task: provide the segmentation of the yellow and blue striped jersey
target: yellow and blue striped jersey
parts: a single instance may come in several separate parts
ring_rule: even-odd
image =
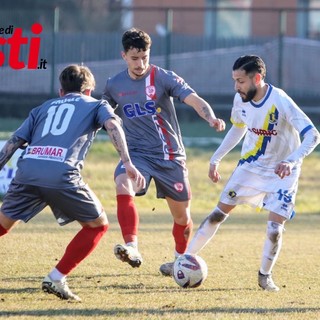
[[[269,84],[268,89],[264,98],[257,102],[252,101],[248,102],[243,102],[239,94],[235,95],[231,116],[231,121],[235,126],[246,127],[247,131],[243,143],[239,165],[243,166],[246,170],[268,176],[274,175],[274,169],[277,163],[283,160],[301,145],[300,137],[313,127],[312,121],[307,116],[297,105],[284,91]],[[296,168],[301,166],[301,161]]]

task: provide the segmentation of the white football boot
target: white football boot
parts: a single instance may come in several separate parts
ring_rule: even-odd
[[[61,281],[54,281],[48,276],[46,276],[43,281],[42,284],[42,290],[47,293],[56,295],[56,296],[60,298],[60,299],[67,300],[81,301],[81,298],[75,294],[71,292],[66,281],[67,280]]]
[[[131,267],[135,268],[139,268],[143,261],[142,257],[138,250],[135,246],[118,244],[114,247],[114,253],[117,258],[123,262],[127,262]]]
[[[261,274],[259,270],[258,277],[258,283],[261,288],[267,291],[276,292],[280,290],[279,287],[276,286],[273,281],[272,276],[271,274],[265,275]]]

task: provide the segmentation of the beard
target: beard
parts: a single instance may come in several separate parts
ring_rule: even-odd
[[[238,91],[238,93],[239,93],[241,97],[243,102],[248,102],[252,100],[255,96],[257,92],[257,88],[255,87],[251,87],[246,94],[242,93]]]
[[[134,76],[135,79],[139,79],[143,77],[148,71],[150,67],[150,65],[149,65],[145,68],[140,68],[142,67],[134,69],[129,72],[130,73]]]

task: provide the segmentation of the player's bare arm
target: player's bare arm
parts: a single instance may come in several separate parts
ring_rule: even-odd
[[[115,119],[111,118],[106,121],[104,125],[114,146],[118,153],[126,170],[128,177],[135,182],[137,189],[144,188],[145,184],[145,180],[141,173],[138,171],[132,163],[129,154],[126,141],[124,132],[119,122]]]
[[[191,93],[191,94],[187,96],[184,100],[185,103],[193,107],[199,115],[201,117],[207,121],[211,127],[214,127],[218,132],[226,130],[225,129],[225,124],[224,120],[216,118],[214,113],[212,109],[208,103],[202,98],[197,95],[196,93]]]
[[[117,120],[113,119],[108,119],[105,123],[104,125],[112,142],[120,157],[123,163],[130,161],[130,158],[128,150],[127,145],[125,142],[125,136],[120,124]]]
[[[0,152],[0,171],[10,159],[16,150],[22,146],[26,143],[26,141],[16,136],[12,136],[6,143]]]

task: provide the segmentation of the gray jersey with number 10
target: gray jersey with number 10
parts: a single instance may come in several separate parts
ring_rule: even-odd
[[[117,118],[111,106],[105,101],[103,102],[92,97],[80,94],[71,93],[60,98],[49,100],[31,111],[28,117],[14,134],[28,142],[28,146],[19,159],[17,164],[18,169],[14,180],[19,183],[54,188],[64,189],[85,184],[82,180],[80,172],[83,167],[83,162],[97,132],[103,125],[106,120],[110,118]]]

